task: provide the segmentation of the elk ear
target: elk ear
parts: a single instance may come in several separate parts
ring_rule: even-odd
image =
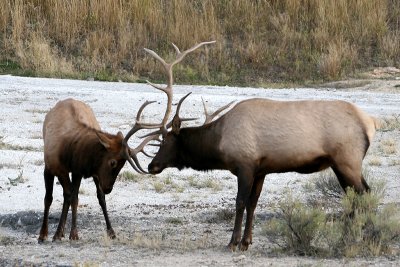
[[[99,131],[96,131],[96,134],[99,139],[100,143],[107,149],[109,149],[111,147],[110,143],[111,143],[110,139],[103,133]]]
[[[124,139],[124,137],[121,131],[118,131],[117,135],[120,139]]]
[[[179,116],[175,115],[172,121],[172,132],[175,134],[179,134],[181,125],[181,118],[180,120]]]

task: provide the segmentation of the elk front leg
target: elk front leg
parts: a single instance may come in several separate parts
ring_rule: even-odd
[[[247,250],[249,245],[252,244],[252,228],[254,216],[254,212],[263,186],[265,175],[261,176],[255,177],[255,179],[248,202],[246,204],[246,222],[243,236],[241,241],[240,248],[241,251],[245,251]]]
[[[114,231],[112,227],[109,219],[107,210],[106,206],[105,195],[101,188],[100,187],[98,182],[97,179],[94,179],[95,185],[96,183],[97,192],[97,196],[98,200],[103,212],[104,217],[106,222],[107,232],[108,236],[112,239],[116,238],[115,232]]]
[[[45,187],[46,191],[44,201],[44,206],[45,206],[44,210],[43,221],[38,240],[39,244],[40,243],[47,239],[48,233],[48,222],[49,210],[52,203],[53,197],[53,192],[54,176],[45,166],[44,175]]]
[[[78,198],[79,189],[81,182],[82,177],[80,175],[72,174],[72,185],[71,204],[72,216],[71,229],[69,239],[72,240],[78,240],[79,238],[77,228],[77,208],[79,199]]]
[[[68,173],[59,177],[59,181],[63,188],[63,196],[64,198],[62,211],[59,222],[56,232],[53,237],[53,241],[61,240],[62,237],[64,237],[64,233],[65,225],[71,201],[71,181],[70,181]]]
[[[235,222],[233,231],[230,243],[228,244],[228,248],[233,251],[235,251],[238,244],[239,244],[241,237],[241,230],[243,218],[244,210],[248,202],[254,178],[252,172],[247,170],[240,170],[237,175],[238,179],[238,191],[236,201],[236,209]]]

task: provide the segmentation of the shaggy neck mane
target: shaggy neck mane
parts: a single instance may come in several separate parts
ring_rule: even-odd
[[[180,153],[178,157],[182,167],[189,167],[194,169],[203,171],[217,169],[223,169],[223,165],[221,155],[218,149],[221,137],[215,135],[214,127],[212,123],[205,126],[182,128],[178,136],[179,151]]]

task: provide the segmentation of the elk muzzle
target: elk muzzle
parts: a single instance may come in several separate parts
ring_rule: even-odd
[[[151,162],[148,166],[148,170],[150,174],[157,174],[161,173],[163,169],[161,168],[160,164],[153,162]]]

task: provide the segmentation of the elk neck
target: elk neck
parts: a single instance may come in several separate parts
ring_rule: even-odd
[[[217,169],[224,169],[223,157],[219,149],[219,145],[221,138],[220,132],[214,123],[212,123],[198,127],[194,127],[182,128],[178,136],[178,157],[182,167],[189,167],[194,169],[203,171]]]
[[[80,132],[64,142],[64,151],[62,161],[66,163],[70,170],[73,170],[86,178],[90,177],[94,174],[94,170],[98,169],[98,167],[101,162],[102,156],[106,151],[102,144],[99,141],[94,129],[88,127],[84,127]]]

